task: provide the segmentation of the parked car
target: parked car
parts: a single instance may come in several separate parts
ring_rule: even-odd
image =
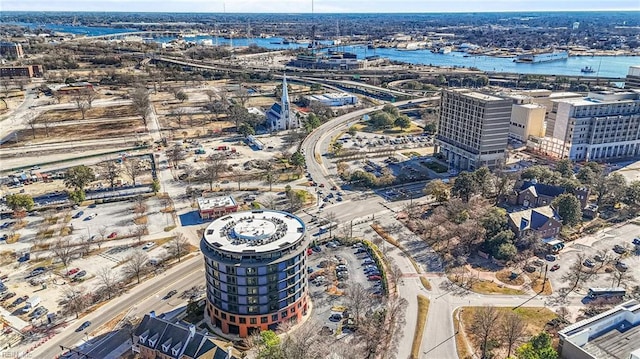
[[[8,293],[7,293],[3,295],[1,300],[4,301],[5,301],[16,296],[16,293],[14,292],[10,292]]]
[[[315,246],[311,248],[314,252],[320,252],[322,251],[320,247],[319,246]]]
[[[627,252],[627,250],[623,247],[619,245],[615,245],[613,248],[613,251],[618,254],[623,254]]]
[[[67,273],[67,276],[71,276],[79,272],[81,270],[78,268],[72,268],[74,269],[70,269]]]
[[[595,266],[595,263],[590,259],[588,258],[584,260],[583,265],[590,268]]]
[[[117,232],[114,232],[110,233],[107,237],[108,239],[112,239],[116,237],[117,237],[118,233]]]
[[[82,271],[77,272],[75,276],[73,277],[75,278],[79,278],[83,277],[88,273],[84,270],[80,270]]]
[[[155,247],[155,243],[153,242],[149,242],[145,244],[142,248],[143,250],[147,250],[153,247],[154,245]]]
[[[544,262],[540,259],[536,259],[532,261],[532,264],[536,266],[540,266],[544,265]]]
[[[637,237],[633,239],[632,244],[640,246],[640,237]]]
[[[84,219],[86,221],[91,220],[96,217],[97,217],[98,214],[97,213],[93,213],[91,214]]]
[[[545,257],[546,260],[552,262],[556,260],[557,258],[556,256],[551,254],[547,254]]]
[[[91,322],[89,321],[85,321],[85,322],[81,324],[81,326],[76,329],[76,332],[80,332],[84,330],[90,326],[91,324]]]
[[[594,260],[598,261],[599,262],[604,262],[605,258],[602,255],[598,254],[594,256]]]
[[[80,211],[78,212],[75,214],[74,214],[72,218],[76,219],[82,217],[80,216],[84,215],[84,211]]]
[[[378,275],[370,275],[369,277],[368,275],[368,280],[371,281],[377,281],[381,280],[381,277]]]
[[[552,266],[550,270],[553,271],[555,271],[559,269],[560,267],[560,265],[558,264],[556,264]]]
[[[628,266],[624,263],[619,261],[619,262],[616,263],[616,267],[617,269],[623,272],[628,270]]]
[[[331,314],[330,318],[329,316],[329,321],[336,322],[340,322],[338,321],[342,320],[342,315],[337,313],[333,313],[335,314]]]
[[[165,295],[164,299],[168,299],[175,295],[176,293],[177,295],[177,290],[172,290],[170,291]]]

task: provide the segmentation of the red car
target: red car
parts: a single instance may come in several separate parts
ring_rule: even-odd
[[[113,233],[109,234],[107,238],[111,239],[117,237],[117,232],[111,232]]]
[[[553,271],[555,271],[559,269],[560,267],[560,265],[558,264],[554,264],[556,265],[552,266],[550,270]]]
[[[332,185],[331,190],[335,190],[334,191],[338,189],[338,187],[337,186],[333,186]]]
[[[323,188],[326,186],[324,184],[320,184],[319,187]]]
[[[67,276],[71,276],[75,274],[81,270],[78,268],[74,268],[72,269],[71,269],[67,272]]]
[[[377,275],[370,275],[369,277],[368,275],[368,280],[371,281],[376,281],[381,280],[381,277]]]

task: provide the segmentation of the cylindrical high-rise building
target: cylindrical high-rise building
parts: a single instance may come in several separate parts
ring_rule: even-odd
[[[300,320],[308,309],[307,252],[309,241],[304,222],[299,218],[289,213],[269,210],[254,210],[229,214],[213,221],[205,230],[201,244],[201,249],[205,259],[207,286],[207,312],[212,324],[220,328],[223,333],[230,333],[245,337],[255,330],[275,329],[279,323],[289,320]]]

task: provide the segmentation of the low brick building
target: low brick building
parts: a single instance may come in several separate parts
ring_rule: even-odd
[[[0,77],[7,77],[11,78],[22,77],[26,77],[30,78],[37,77],[42,77],[44,73],[43,65],[26,65],[23,66],[0,67]]]
[[[197,199],[198,207],[199,214],[202,219],[213,219],[218,218],[226,214],[236,212],[238,211],[238,205],[234,198],[230,196],[224,196],[220,197],[213,197],[211,198],[201,197]]]
[[[555,237],[559,234],[562,224],[560,217],[551,206],[545,206],[541,207],[510,213],[508,215],[509,225],[518,238],[522,237],[529,232],[534,232],[542,238],[542,239]]]

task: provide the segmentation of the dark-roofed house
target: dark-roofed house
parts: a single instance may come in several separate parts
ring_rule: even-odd
[[[539,183],[535,180],[524,181],[520,187],[516,187],[513,194],[509,197],[509,202],[514,205],[521,205],[527,207],[537,207],[549,205],[557,197],[565,192],[564,188],[559,186],[549,185]],[[588,202],[589,192],[589,188],[577,188],[574,194],[581,203],[583,209],[586,207]]]
[[[594,317],[570,325],[558,332],[559,340],[558,351],[562,359],[640,359],[640,303],[632,299]]]
[[[551,238],[557,236],[562,226],[562,223],[560,218],[551,206],[544,206],[542,207],[534,208],[516,212],[509,213],[509,225],[517,237],[521,237],[530,232],[534,232],[542,238]]]
[[[154,311],[145,316],[135,330],[132,351],[140,354],[141,358],[146,359],[235,359],[241,354],[225,343],[215,340],[204,333],[197,333],[194,325],[186,325],[172,322],[162,318],[156,317]]]

